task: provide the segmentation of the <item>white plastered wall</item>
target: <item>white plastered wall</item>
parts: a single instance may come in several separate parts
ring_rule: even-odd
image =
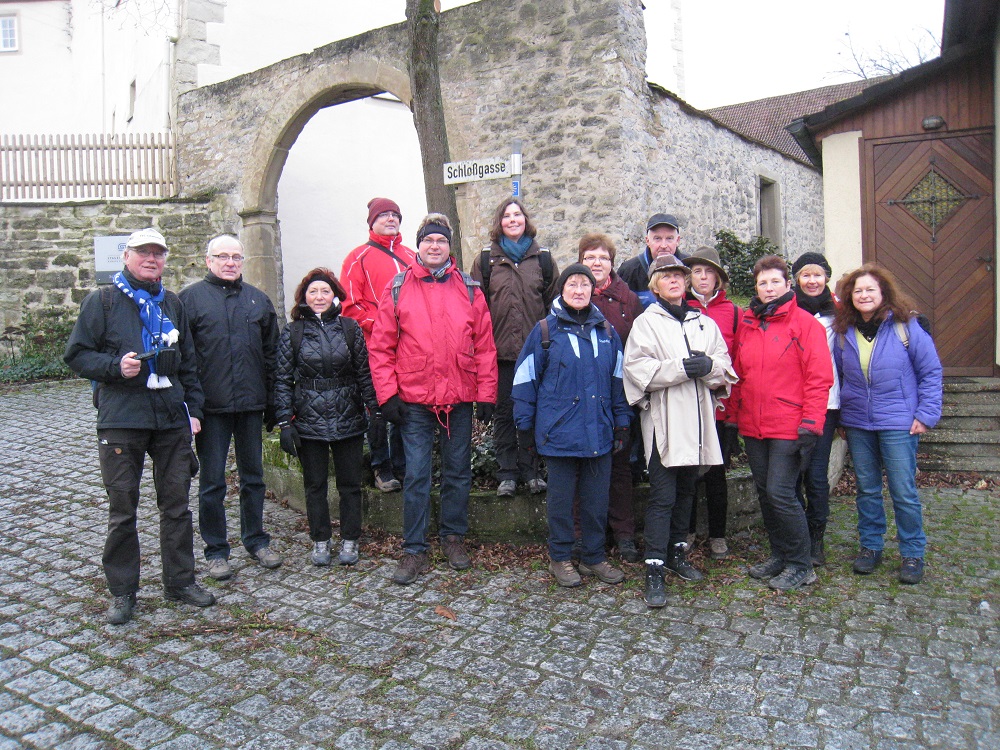
[[[861,131],[853,131],[825,137],[822,142],[825,252],[833,272],[832,280],[835,284],[843,274],[856,268],[862,264],[862,210],[860,149]]]

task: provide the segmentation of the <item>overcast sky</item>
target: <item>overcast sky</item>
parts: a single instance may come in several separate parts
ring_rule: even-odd
[[[684,98],[698,108],[707,108],[853,80],[852,76],[834,73],[850,65],[845,56],[845,32],[850,32],[858,49],[874,52],[880,45],[897,52],[930,31],[940,39],[944,0],[836,0],[829,2],[790,0],[681,0],[685,79]],[[222,63],[203,84],[260,67],[262,52],[273,62],[370,29],[404,21],[405,0],[366,0],[362,3],[337,0],[338,15],[335,29],[321,24],[297,24],[286,30],[265,23],[253,24],[243,44],[228,48]],[[648,40],[647,73],[650,79],[679,94],[667,54],[672,27],[671,0],[644,0]],[[308,17],[313,0],[284,0],[281,7],[291,16]],[[442,0],[444,10],[466,4],[471,0]],[[230,3],[226,14],[240,12],[240,3]]]

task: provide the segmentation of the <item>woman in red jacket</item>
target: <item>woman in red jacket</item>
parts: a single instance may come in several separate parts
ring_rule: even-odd
[[[473,403],[478,403],[476,415],[483,423],[490,421],[497,395],[497,365],[491,318],[480,286],[460,270],[450,252],[451,228],[446,216],[430,213],[418,228],[417,262],[395,277],[383,294],[373,328],[369,356],[377,398],[386,419],[400,426],[406,457],[406,473],[403,489],[404,557],[391,579],[401,585],[409,584],[430,568],[426,535],[429,520],[433,448],[439,440],[442,461],[439,530],[442,548],[452,569],[466,569],[472,564],[463,542],[468,526],[468,502],[472,479],[471,454]]]
[[[730,354],[733,350],[736,330],[742,313],[740,307],[727,297],[728,275],[723,267],[718,253],[714,248],[702,246],[682,261],[692,270],[687,301],[692,308],[702,311],[718,325]],[[729,552],[726,537],[728,505],[728,488],[726,473],[733,453],[738,453],[738,439],[736,426],[729,407],[716,411],[716,428],[724,463],[709,467],[703,478],[705,484],[709,537],[709,554],[712,559],[725,559]],[[697,502],[692,502],[689,541],[690,548],[696,530]]]
[[[783,258],[773,255],[760,258],[753,268],[756,292],[737,330],[733,363],[740,380],[731,400],[744,441],[770,543],[771,558],[750,568],[751,577],[769,580],[770,588],[789,591],[816,581],[811,560],[810,537],[805,513],[794,492],[799,474],[809,463],[811,453],[823,431],[833,374],[825,328],[813,316],[798,307],[789,279],[788,268]]]
[[[583,236],[578,245],[578,260],[593,273],[596,285],[591,301],[600,311],[618,334],[624,348],[635,319],[644,311],[638,297],[613,270],[617,247],[608,235],[600,233],[591,233]],[[627,436],[623,450],[613,453],[608,511],[608,521],[620,556],[625,562],[635,563],[640,560],[640,554],[635,542],[635,526],[632,485],[631,458],[631,437]]]

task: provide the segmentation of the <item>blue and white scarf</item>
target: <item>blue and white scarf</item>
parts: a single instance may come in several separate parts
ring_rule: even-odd
[[[117,272],[111,282],[137,305],[143,326],[142,337],[144,352],[154,351],[162,346],[171,346],[179,340],[179,332],[167,316],[163,314],[160,306],[165,294],[162,283],[157,294],[153,295],[142,289],[134,289],[122,272]],[[150,374],[147,380],[147,389],[162,389],[171,387],[173,383],[166,377],[157,375],[155,371],[155,356],[147,361],[149,366]]]

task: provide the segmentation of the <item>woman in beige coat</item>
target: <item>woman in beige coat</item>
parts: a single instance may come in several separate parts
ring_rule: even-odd
[[[687,580],[699,580],[703,576],[686,559],[686,534],[699,467],[723,463],[715,425],[715,410],[737,380],[721,331],[713,320],[687,304],[685,298],[690,269],[670,254],[656,259],[651,265],[649,287],[657,299],[635,321],[624,351],[624,388],[628,402],[639,407],[650,485],[645,524],[646,560],[647,565],[645,599],[649,607],[665,606],[664,567]]]

